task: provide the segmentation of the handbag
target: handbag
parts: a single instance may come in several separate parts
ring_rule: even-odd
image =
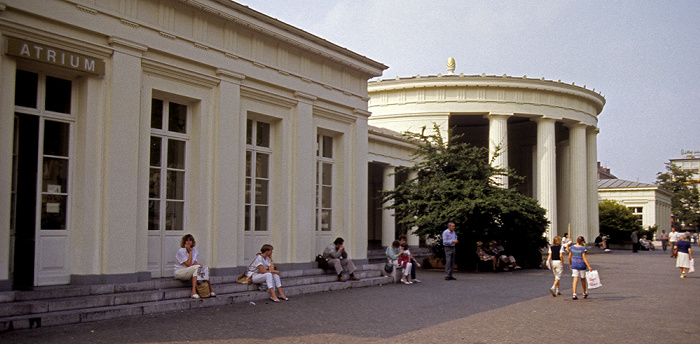
[[[600,281],[599,275],[597,271],[598,270],[594,270],[586,272],[586,277],[588,289],[594,289],[602,287],[602,283]]]
[[[210,282],[208,281],[204,281],[196,286],[196,290],[198,295],[202,298],[206,298],[210,297]]]
[[[384,269],[387,273],[391,273],[393,271],[393,267],[394,265],[390,262],[389,261],[385,263]]]
[[[197,273],[197,281],[208,281],[209,279],[209,270],[208,266],[200,266]]]
[[[695,260],[691,258],[689,267],[688,272],[690,273],[695,272],[695,268],[694,264]]]
[[[237,283],[244,284],[251,284],[252,282],[252,275],[250,276],[246,276],[246,272],[244,272],[236,279]]]
[[[237,283],[244,284],[252,284],[252,273],[250,276],[246,276],[246,274],[248,270],[255,260],[255,258],[254,258],[244,272],[240,275],[238,277],[236,281]],[[256,258],[258,254],[256,254]]]
[[[328,261],[323,256],[319,254],[316,258],[315,260],[317,264],[319,269],[323,269],[324,270],[328,269]]]

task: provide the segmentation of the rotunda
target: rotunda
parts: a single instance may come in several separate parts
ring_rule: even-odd
[[[370,125],[402,132],[418,132],[425,126],[429,128],[435,123],[440,126],[443,137],[447,137],[448,128],[455,135],[462,134],[461,140],[480,147],[488,147],[494,164],[511,167],[526,180],[516,186],[521,193],[538,199],[551,223],[547,233],[549,239],[568,232],[572,238],[582,235],[591,241],[598,233],[597,162],[596,142],[598,117],[605,104],[605,98],[599,93],[582,86],[549,80],[510,76],[454,74],[455,61],[449,58],[447,75],[416,76],[392,79],[380,79],[368,83]],[[501,150],[500,156],[492,157],[498,146]],[[505,188],[509,180],[501,180]]]

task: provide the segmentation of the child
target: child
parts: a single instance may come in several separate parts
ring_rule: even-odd
[[[575,245],[569,248],[569,263],[572,271],[573,283],[573,294],[572,299],[577,301],[577,283],[579,279],[581,280],[583,295],[586,299],[588,295],[586,292],[586,267],[589,271],[593,271],[587,259],[586,254],[585,240],[583,236],[579,236],[576,241]]]
[[[401,246],[401,250],[399,254],[398,263],[402,266],[403,270],[402,269],[403,275],[401,281],[405,284],[412,284],[413,282],[408,279],[408,275],[411,271],[412,267],[412,263],[411,262],[413,259],[408,247],[407,243],[403,243]]]
[[[555,236],[553,240],[553,244],[550,246],[548,254],[547,263],[553,273],[555,277],[553,285],[550,289],[552,296],[561,295],[559,291],[559,287],[561,275],[563,270],[563,265],[561,259],[562,254],[561,237]]]

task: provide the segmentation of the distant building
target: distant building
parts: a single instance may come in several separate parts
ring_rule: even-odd
[[[609,168],[603,167],[601,165],[599,161],[598,163],[598,178],[599,180],[604,179],[616,179],[618,178],[611,173]]]
[[[551,240],[554,236],[569,232],[573,238],[580,235],[590,238],[598,232],[597,153],[598,116],[605,105],[604,97],[593,90],[583,86],[536,78],[489,75],[467,75],[454,73],[455,61],[449,58],[447,74],[405,77],[369,81],[368,87],[370,119],[369,125],[399,131],[420,132],[424,126],[431,130],[434,124],[438,125],[444,138],[448,137],[448,128],[455,135],[461,135],[460,140],[475,146],[488,148],[494,165],[511,168],[526,179],[516,187],[522,194],[536,198],[546,210],[550,225],[547,236]],[[508,178],[498,180],[507,188]],[[493,154],[498,147],[500,155]]]
[[[616,201],[630,208],[638,218],[640,224],[645,228],[656,226],[658,231],[665,230],[669,232],[671,228],[671,202],[672,192],[664,189],[657,185],[636,182],[618,179],[602,179],[598,181],[598,196],[600,200],[611,200]]]
[[[670,159],[670,162],[685,171],[690,171],[692,174],[691,178],[695,182],[696,188],[700,183],[700,152],[682,152],[686,154],[685,158],[675,159]]]

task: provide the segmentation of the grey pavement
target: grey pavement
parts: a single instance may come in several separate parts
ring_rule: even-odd
[[[440,342],[481,343],[700,343],[700,275],[694,274],[682,280],[674,260],[660,250],[649,252],[614,251],[608,254],[591,247],[589,257],[590,264],[599,271],[603,287],[591,291],[588,299],[571,300],[571,277],[567,266],[562,281],[562,295],[554,298],[548,291],[553,279],[550,270],[521,270],[506,273],[472,272],[455,273],[456,281],[445,281],[441,271],[419,271],[419,277],[424,282],[410,285],[396,284],[296,296],[289,301],[278,304],[267,301],[254,304],[242,304],[62,326],[13,331],[0,334],[0,343],[299,343],[325,342],[380,343],[429,343]]]

